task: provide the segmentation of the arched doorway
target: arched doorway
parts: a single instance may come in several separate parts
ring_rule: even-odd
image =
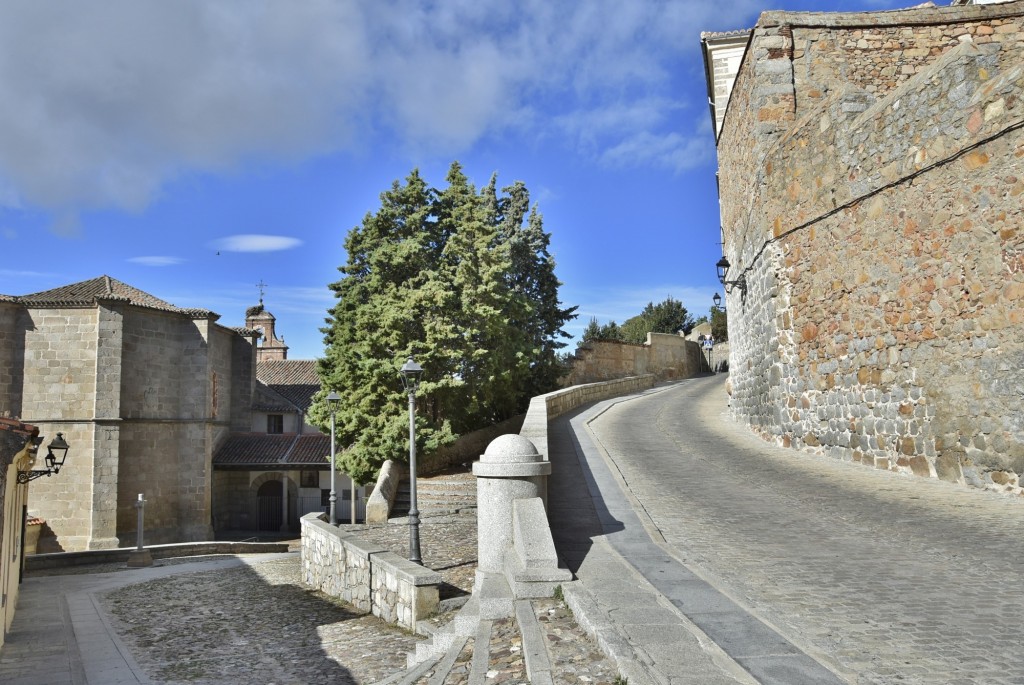
[[[257,530],[279,532],[283,524],[282,517],[282,484],[280,480],[268,480],[259,486],[257,493]]]

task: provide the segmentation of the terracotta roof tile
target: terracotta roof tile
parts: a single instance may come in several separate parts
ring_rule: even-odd
[[[299,436],[292,450],[287,456],[287,463],[293,465],[304,465],[329,466],[330,442],[330,436],[321,434],[306,434]]]
[[[161,299],[108,276],[104,275],[96,278],[36,293],[14,297],[13,300],[25,306],[91,306],[100,301],[122,301],[136,306],[183,314],[195,317],[220,317],[208,309],[178,307]]]
[[[38,427],[28,424],[23,423],[17,419],[7,418],[0,418],[0,430],[8,431],[28,436],[34,437],[38,435],[39,431]]]
[[[227,441],[216,453],[213,460],[213,466],[270,465],[275,465],[282,462],[293,442],[296,436],[292,435],[244,434],[232,434]]]
[[[257,379],[297,408],[304,414],[312,402],[313,395],[321,389],[320,380],[316,366],[316,360],[268,360],[257,363]]]
[[[321,433],[298,435],[238,434],[232,434],[214,457],[213,464],[215,468],[270,468],[285,465],[292,467],[326,467],[330,448],[330,438]]]

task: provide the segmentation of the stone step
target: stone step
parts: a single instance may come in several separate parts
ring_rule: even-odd
[[[421,515],[425,513],[446,512],[475,508],[477,504],[475,480],[444,480],[431,479],[417,481],[417,505]],[[401,518],[408,515],[411,496],[409,482],[406,478],[399,484],[389,515],[389,519]]]

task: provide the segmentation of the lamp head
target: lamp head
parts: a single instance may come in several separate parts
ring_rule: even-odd
[[[423,368],[410,356],[400,370],[401,378],[402,376],[403,385],[407,392],[414,392],[418,386],[424,372]]]
[[[60,469],[64,464],[69,446],[63,437],[62,433],[58,432],[56,436],[47,447],[48,452],[44,460],[48,469],[52,469],[54,473],[58,473]]]
[[[731,265],[724,255],[716,264],[717,273],[720,283],[725,284],[729,269]]]
[[[720,294],[716,292],[713,296],[712,300],[715,307],[718,308],[721,306],[722,298]]]

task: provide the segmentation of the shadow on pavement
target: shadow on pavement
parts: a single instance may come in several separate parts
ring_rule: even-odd
[[[552,472],[548,482],[548,514],[556,549],[563,563],[575,575],[589,552],[595,537],[623,530],[623,525],[612,515],[595,487],[593,496],[590,489],[594,481],[593,475],[585,460],[578,458],[576,438],[570,423],[573,418],[589,410],[594,405],[590,404],[563,415],[550,422],[548,437],[549,458],[552,463]]]

